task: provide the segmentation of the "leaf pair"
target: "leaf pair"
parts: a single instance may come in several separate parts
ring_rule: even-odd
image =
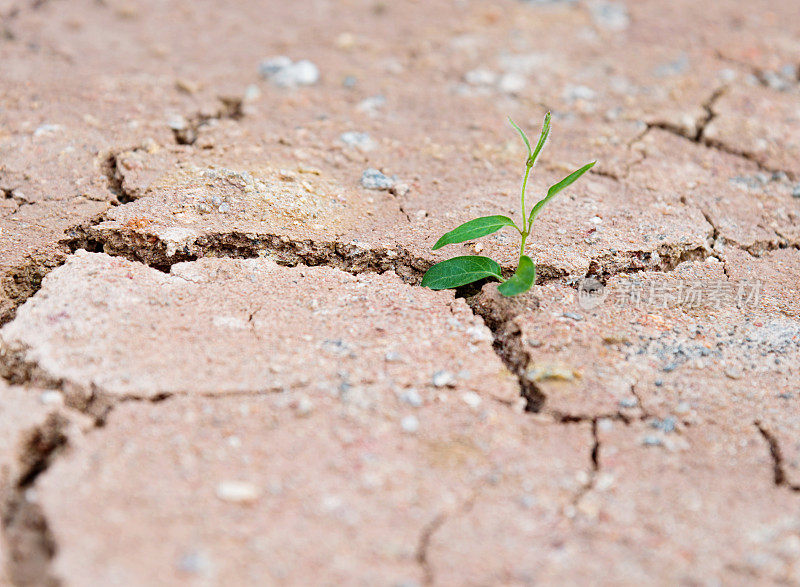
[[[518,132],[521,136],[528,150],[528,158],[525,165],[530,168],[533,166],[547,139],[550,131],[551,116],[550,112],[546,112],[544,121],[539,140],[534,151],[531,150],[531,146],[527,136],[521,128],[509,117],[508,119],[510,123]]]
[[[526,170],[523,182],[521,198],[522,218],[522,229],[509,217],[501,215],[481,217],[469,221],[443,235],[432,248],[436,250],[447,245],[460,243],[492,234],[505,227],[513,227],[522,237],[518,267],[514,275],[506,281],[502,276],[500,265],[492,259],[482,256],[459,256],[436,264],[427,271],[422,280],[422,285],[437,290],[457,287],[488,278],[498,279],[501,283],[497,289],[503,296],[512,296],[520,294],[530,289],[535,281],[536,268],[531,258],[524,254],[526,241],[530,233],[532,223],[547,203],[556,195],[574,182],[595,165],[596,161],[583,166],[549,188],[546,196],[535,204],[526,219],[525,194],[528,176],[549,135],[551,118],[549,111],[545,117],[538,144],[533,150],[525,132],[509,118],[510,123],[519,133],[527,148]]]
[[[494,277],[502,282],[498,287],[498,291],[504,296],[511,296],[528,291],[535,281],[536,271],[533,261],[527,255],[521,255],[517,272],[508,281],[502,278],[500,265],[490,258],[482,256],[459,256],[436,264],[427,271],[422,282],[423,286],[436,290],[454,288],[483,279]]]

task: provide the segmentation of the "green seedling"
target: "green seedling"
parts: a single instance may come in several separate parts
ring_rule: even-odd
[[[513,276],[508,279],[502,278],[500,265],[490,258],[483,256],[460,256],[443,261],[432,266],[424,275],[421,285],[435,290],[453,288],[488,278],[494,278],[500,281],[498,291],[505,296],[514,296],[528,291],[535,282],[536,274],[535,263],[525,253],[527,239],[531,232],[533,222],[544,207],[553,197],[573,183],[595,165],[596,161],[585,165],[549,188],[546,196],[537,202],[528,214],[526,210],[525,200],[527,183],[531,170],[549,135],[551,118],[549,111],[545,117],[541,133],[535,149],[531,149],[531,144],[523,130],[509,118],[509,122],[517,131],[526,145],[528,154],[521,192],[522,225],[521,229],[510,217],[499,215],[481,217],[469,221],[442,236],[432,248],[436,250],[447,245],[460,243],[492,234],[503,228],[511,227],[517,231],[521,238],[518,266]]]

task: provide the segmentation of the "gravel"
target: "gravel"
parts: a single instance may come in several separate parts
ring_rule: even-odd
[[[595,24],[601,28],[611,31],[618,32],[627,29],[630,23],[630,18],[626,7],[623,3],[615,2],[602,2],[592,2],[589,7],[592,18]]]
[[[341,134],[339,138],[347,146],[363,151],[370,151],[376,148],[376,143],[367,132],[348,131]]]
[[[376,169],[372,168],[368,168],[363,173],[361,179],[361,184],[365,189],[382,190],[388,190],[394,187],[396,180],[383,174],[383,173]]]
[[[413,407],[420,407],[423,402],[422,398],[419,393],[415,390],[411,389],[402,392],[399,397],[400,401],[405,404],[409,405]]]
[[[446,387],[446,386],[451,387],[455,385],[455,376],[449,371],[442,370],[434,373],[432,378],[432,382],[435,387],[439,388]]]
[[[313,85],[319,81],[320,75],[319,71],[316,65],[307,60],[302,60],[294,62],[289,58],[285,56],[278,56],[262,61],[259,66],[259,72],[262,77],[279,87],[293,88],[292,87]]]

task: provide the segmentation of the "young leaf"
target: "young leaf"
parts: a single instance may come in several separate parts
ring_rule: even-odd
[[[575,171],[559,182],[550,187],[546,196],[541,200],[535,204],[530,213],[528,225],[530,225],[544,206],[558,193],[573,183],[596,164],[596,160],[586,165]]]
[[[421,285],[436,290],[453,288],[489,277],[493,277],[502,280],[500,265],[488,257],[478,256],[459,256],[436,264],[429,269],[424,276]]]
[[[510,123],[518,132],[522,138],[527,147],[529,158],[531,155],[531,146],[527,136],[521,128],[509,117],[508,119]]]
[[[527,165],[532,167],[535,162],[547,139],[550,131],[551,114],[548,111],[545,116],[543,125],[539,140],[535,149],[532,155],[530,155]]]
[[[442,236],[433,247],[433,251],[447,245],[459,243],[491,234],[506,226],[512,226],[516,227],[515,223],[508,217],[500,215],[496,215],[477,218],[469,221]]]
[[[517,270],[511,278],[498,286],[498,291],[503,295],[508,297],[520,294],[529,290],[535,281],[536,273],[536,268],[532,260],[527,255],[521,255]]]

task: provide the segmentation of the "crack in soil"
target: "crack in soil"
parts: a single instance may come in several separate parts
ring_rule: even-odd
[[[227,96],[221,96],[217,99],[222,103],[217,111],[213,113],[206,113],[198,112],[185,119],[185,125],[182,120],[181,123],[172,126],[173,135],[177,144],[182,145],[194,145],[198,138],[198,134],[201,129],[216,121],[229,119],[237,121],[243,118],[245,113],[243,108],[244,100],[242,97]]]
[[[792,182],[798,178],[792,171],[783,170],[771,167],[765,163],[754,153],[732,147],[720,140],[713,140],[705,136],[706,129],[718,115],[714,108],[717,102],[728,90],[730,86],[724,85],[714,90],[709,98],[700,105],[705,111],[705,115],[695,122],[696,130],[692,135],[684,129],[674,124],[663,121],[656,121],[646,122],[648,129],[658,128],[679,137],[718,151],[744,159],[756,165],[760,171],[773,174],[778,173],[784,173]]]
[[[56,553],[57,546],[41,506],[35,501],[34,486],[37,478],[46,471],[56,457],[67,445],[66,429],[68,422],[66,417],[58,413],[51,413],[42,424],[27,431],[18,460],[21,469],[18,478],[2,493],[0,505],[0,525],[9,549],[6,561],[11,580],[15,585],[56,587],[60,582],[51,575],[50,564]]]
[[[800,485],[796,485],[790,482],[785,472],[784,459],[782,451],[778,439],[774,436],[770,430],[759,421],[755,421],[754,425],[764,439],[768,446],[773,464],[774,483],[776,487],[785,487],[791,491],[796,492],[800,492]]]
[[[593,417],[591,420],[592,445],[590,455],[590,467],[587,473],[587,480],[583,485],[576,493],[573,497],[571,504],[573,508],[578,506],[578,505],[585,495],[594,489],[600,469],[600,463],[599,459],[601,444],[598,434],[598,421],[602,417]]]
[[[434,573],[429,558],[429,549],[432,538],[451,517],[467,513],[471,510],[480,493],[480,486],[471,493],[470,497],[452,511],[441,511],[431,520],[423,526],[418,540],[415,557],[417,563],[423,571],[423,585],[432,585],[435,581]]]
[[[72,229],[64,244],[72,253],[81,248],[91,252],[101,252],[139,262],[167,273],[172,265],[180,262],[195,261],[205,256],[236,258],[250,258],[267,257],[284,266],[328,266],[354,274],[369,272],[382,273],[393,270],[405,283],[418,284],[431,262],[414,256],[404,249],[396,250],[384,247],[368,248],[356,243],[343,243],[335,241],[294,240],[284,235],[270,234],[257,235],[240,232],[202,235],[189,244],[178,247],[155,236],[126,229],[117,229],[100,232],[94,229],[95,222]]]
[[[123,149],[109,152],[105,157],[101,165],[101,170],[106,179],[107,187],[108,191],[113,194],[118,204],[123,204],[128,203],[136,199],[124,189],[124,178],[119,168],[118,156],[128,149]]]

